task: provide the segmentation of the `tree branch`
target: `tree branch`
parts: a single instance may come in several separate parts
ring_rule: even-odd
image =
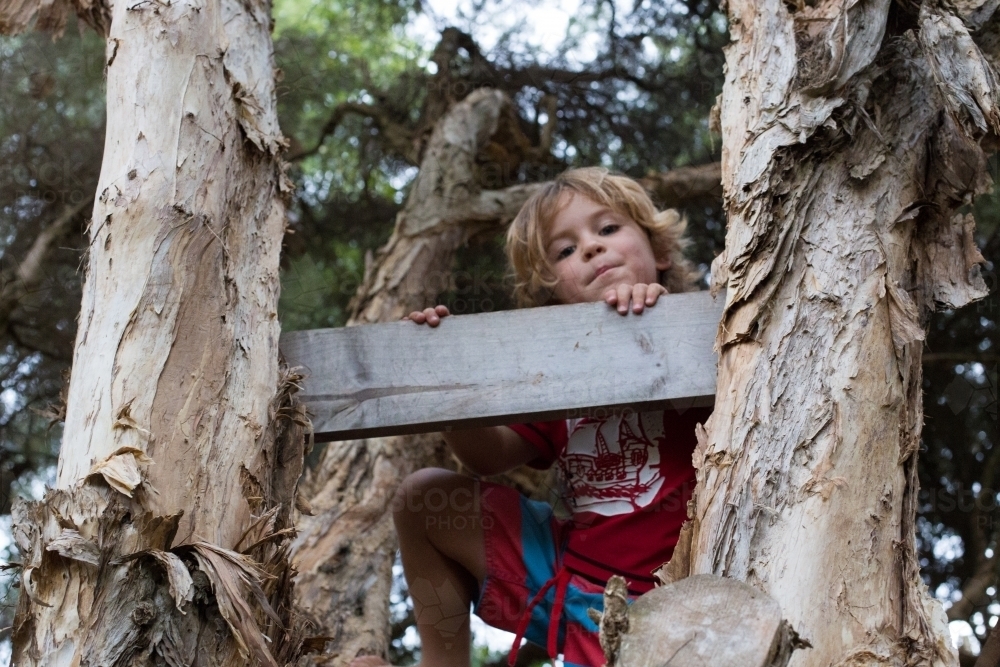
[[[43,267],[54,244],[68,232],[77,216],[93,205],[93,196],[76,204],[65,206],[61,214],[38,234],[22,261],[15,269],[3,271],[0,276],[0,329],[7,328],[11,314],[27,294],[39,285],[43,277]]]
[[[721,198],[721,172],[719,162],[692,167],[684,167],[656,174],[652,174],[638,180],[662,208],[678,208],[701,201]],[[504,225],[514,218],[525,202],[548,182],[520,184],[500,190],[485,190],[463,206],[456,208],[444,214],[450,219],[460,219],[472,222],[494,222]]]
[[[419,147],[414,143],[415,133],[404,126],[392,120],[386,111],[376,106],[353,102],[345,102],[338,105],[322,129],[316,144],[312,148],[293,152],[286,158],[290,162],[297,161],[317,153],[328,136],[334,133],[347,114],[355,114],[370,118],[375,122],[390,149],[411,164],[419,165],[418,155]]]
[[[990,631],[978,658],[974,664],[974,667],[997,667],[1000,663],[1000,632],[995,628]]]
[[[650,174],[638,181],[664,208],[678,208],[702,200],[721,200],[722,195],[721,178],[721,164],[717,162],[703,165],[677,168],[666,172]]]
[[[62,37],[70,11],[75,11],[79,19],[91,27],[104,38],[108,36],[111,23],[111,6],[107,0],[98,0],[94,2],[86,0],[67,0],[52,2],[44,2],[40,0],[10,0],[0,4],[0,34],[13,35],[25,32],[34,19],[36,30],[52,33],[55,38]]]
[[[972,534],[967,549],[967,557],[974,559],[975,563],[972,575],[963,582],[961,599],[947,609],[948,620],[968,620],[977,607],[990,602],[985,590],[989,587],[997,585],[997,554],[990,557],[985,556],[985,549],[996,533],[987,536],[979,503],[976,503],[972,512],[967,515],[967,526]],[[985,464],[982,475],[983,493],[992,493],[995,476],[1000,465],[1000,448],[995,448]]]
[[[23,324],[13,319],[8,319],[3,330],[17,346],[34,353],[39,353],[53,360],[68,363],[72,361],[72,340],[62,347],[46,345],[39,341],[54,342],[39,334],[27,337],[17,328]]]
[[[976,606],[987,603],[990,597],[986,595],[986,588],[997,585],[997,560],[995,555],[990,558],[986,558],[978,553],[979,558],[973,575],[965,581],[962,587],[962,599],[954,603],[947,611],[948,620],[968,620],[974,611]]]
[[[969,351],[971,352],[953,352],[931,353],[925,353],[922,357],[923,363],[946,362],[966,362],[997,363],[1000,359],[1000,355],[993,353],[988,353]]]

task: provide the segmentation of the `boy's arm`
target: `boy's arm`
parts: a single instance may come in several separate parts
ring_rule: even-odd
[[[539,451],[513,430],[504,426],[495,426],[448,431],[443,433],[444,439],[454,452],[457,458],[473,473],[484,476],[499,474],[513,469],[539,457]]]
[[[465,429],[443,432],[444,439],[464,466],[477,475],[486,476],[504,473],[539,457],[540,452],[526,440],[513,430],[504,426]],[[441,319],[450,315],[448,308],[442,304],[435,307],[413,312],[403,318],[419,324],[426,324],[433,328],[440,324]]]

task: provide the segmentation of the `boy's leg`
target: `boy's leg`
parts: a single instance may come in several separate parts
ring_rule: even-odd
[[[427,667],[469,667],[471,641],[469,608],[486,574],[486,559],[480,509],[479,484],[476,480],[442,469],[423,469],[408,476],[397,491],[393,508],[403,565],[413,603],[422,652],[421,664]]]

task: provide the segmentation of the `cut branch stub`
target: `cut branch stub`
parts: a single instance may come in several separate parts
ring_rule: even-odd
[[[780,606],[773,598],[747,584],[735,580],[709,575],[697,575],[653,590],[640,597],[629,608],[629,631],[622,636],[619,657],[614,667],[658,667],[700,665],[751,667],[785,667],[795,649],[809,647],[782,618]]]

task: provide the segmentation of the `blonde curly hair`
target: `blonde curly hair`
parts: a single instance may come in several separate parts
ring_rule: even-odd
[[[506,250],[512,273],[515,300],[520,308],[553,304],[553,289],[556,283],[545,253],[545,234],[558,213],[569,202],[564,193],[576,193],[635,221],[648,235],[654,255],[658,260],[670,258],[670,267],[659,274],[659,282],[671,293],[697,291],[701,274],[682,252],[691,243],[685,236],[687,222],[675,209],[657,211],[648,194],[635,180],[600,167],[586,167],[566,171],[531,196],[523,206],[508,229]]]

